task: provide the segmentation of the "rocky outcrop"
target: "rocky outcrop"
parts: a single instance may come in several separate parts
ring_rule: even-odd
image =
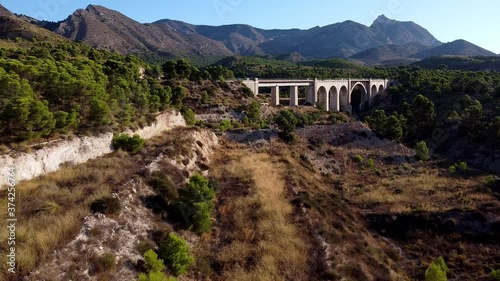
[[[12,153],[9,155],[0,156],[0,175],[7,175],[11,167],[15,168],[16,172],[15,177],[17,181],[29,180],[41,175],[56,171],[63,164],[79,164],[112,152],[111,142],[112,144],[113,133],[106,133],[98,136],[88,137],[75,137],[71,139],[52,142],[37,150],[31,153]],[[136,131],[128,130],[124,133],[131,134],[137,134],[146,139],[151,138],[160,134],[164,131],[172,129],[179,126],[186,126],[185,121],[182,115],[177,112],[173,111],[160,114],[152,124]]]
[[[183,136],[179,136],[179,138],[189,142],[191,144],[186,152],[188,153],[180,153],[176,155],[166,155],[163,153],[158,156],[147,168],[152,172],[160,170],[163,162],[165,161],[179,170],[190,176],[199,172],[206,176],[208,173],[208,168],[210,163],[210,159],[214,153],[216,148],[219,144],[218,138],[212,131],[204,130],[197,131],[186,132]]]

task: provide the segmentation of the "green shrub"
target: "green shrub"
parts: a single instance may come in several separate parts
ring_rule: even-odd
[[[485,186],[489,188],[492,188],[495,184],[497,181],[497,179],[493,176],[491,175],[487,177],[485,181]]]
[[[181,199],[183,202],[191,205],[195,203],[202,202],[208,202],[212,201],[215,197],[215,191],[211,187],[208,180],[204,176],[197,174],[192,176],[187,184],[186,188],[180,191]]]
[[[186,88],[181,86],[177,86],[172,92],[172,95],[170,100],[171,102],[171,106],[179,110],[182,109],[183,105],[183,101],[186,96],[187,96],[187,92],[188,92]]]
[[[202,92],[201,95],[201,103],[204,104],[208,104],[209,100],[209,96],[207,91],[206,90]]]
[[[404,134],[403,127],[404,122],[401,118],[401,116],[396,113],[390,116],[387,116],[384,110],[376,110],[369,116],[364,119],[369,125],[371,129],[377,132],[390,139],[400,141]]]
[[[114,254],[110,253],[104,253],[104,254],[94,259],[92,265],[93,263],[93,268],[95,273],[100,273],[109,271],[115,268],[116,263],[116,259]]]
[[[152,172],[151,178],[149,181],[149,185],[160,195],[166,199],[166,200],[171,202],[176,200],[179,196],[177,187],[175,185],[172,181],[169,176],[164,173],[156,171],[158,172]]]
[[[452,174],[462,174],[460,175],[466,174],[468,170],[468,166],[466,162],[460,161],[456,163],[449,167],[449,172]]]
[[[170,233],[166,239],[161,243],[160,248],[160,256],[164,261],[167,266],[174,275],[178,276],[183,274],[187,272],[190,267],[194,262],[194,258],[189,252],[189,247],[186,241],[174,233]]]
[[[121,206],[120,202],[118,198],[108,197],[103,197],[92,202],[90,207],[91,207],[92,212],[96,212],[104,214],[115,214],[120,212],[121,208]]]
[[[353,159],[354,162],[359,163],[363,163],[364,160],[362,156],[360,155],[355,155]]]
[[[196,116],[193,110],[187,107],[182,107],[181,112],[185,120],[187,125],[192,126],[196,124],[197,120],[196,121]]]
[[[375,164],[374,160],[370,158],[370,159],[367,160],[365,164],[365,168],[366,167],[370,169],[374,169],[375,168]]]
[[[262,112],[260,103],[256,100],[254,98],[249,105],[245,106],[244,111],[245,111],[244,124],[255,128],[264,128],[266,124],[265,123],[262,117]]]
[[[450,172],[448,173],[455,174],[457,173],[457,169],[455,165],[451,165],[453,166],[450,166],[448,170]]]
[[[194,204],[193,208],[194,214],[193,212],[192,219],[193,231],[200,234],[206,232],[210,229],[212,224],[211,221],[211,213],[214,208],[214,204],[211,202],[200,202]]]
[[[458,111],[452,111],[448,117],[446,121],[448,123],[457,123],[461,122],[461,116],[456,112]]]
[[[425,281],[447,281],[447,276],[448,268],[443,258],[439,257],[436,261],[432,262],[428,268],[425,273]]]
[[[144,147],[145,141],[144,139],[143,139],[138,135],[137,134],[132,137],[131,137],[126,134],[118,134],[120,135],[116,135],[113,139],[112,144],[115,149],[121,149],[128,152],[132,153],[136,153]]]
[[[297,122],[296,126],[299,127],[303,127],[307,126],[312,125],[320,118],[321,114],[316,113],[308,114],[304,114],[297,112],[295,112],[294,115],[297,120]]]
[[[426,161],[429,159],[429,149],[425,141],[422,141],[418,143],[416,147],[416,156],[419,160]]]
[[[188,224],[196,233],[200,234],[209,230],[211,226],[211,213],[215,206],[212,201],[215,197],[215,192],[210,185],[208,180],[201,175],[193,175],[185,188],[179,191],[180,196],[177,205],[179,209],[185,218]]]
[[[165,267],[162,259],[158,259],[158,256],[153,250],[149,249],[149,250],[145,252],[143,256],[144,258],[145,263],[145,267],[148,272],[159,272],[163,271],[164,267]]]
[[[494,270],[493,268],[491,274],[495,281],[500,281],[500,269]]]
[[[223,132],[225,132],[231,129],[232,129],[233,126],[230,120],[222,120],[219,126],[219,130]]]
[[[288,110],[284,110],[279,113],[279,115],[275,118],[275,122],[278,126],[278,127],[281,131],[280,135],[283,140],[289,143],[294,143],[296,139],[294,132],[295,132],[297,123],[298,123],[298,120],[292,112]]]

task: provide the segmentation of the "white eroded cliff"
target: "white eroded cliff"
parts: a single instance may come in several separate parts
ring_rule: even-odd
[[[62,140],[50,143],[42,148],[30,153],[12,153],[9,155],[0,156],[0,175],[6,178],[11,167],[15,168],[16,172],[15,177],[17,181],[28,180],[44,174],[58,170],[61,164],[68,163],[79,164],[106,154],[112,152],[111,144],[113,136],[113,133],[106,133],[98,136],[88,137],[75,137],[70,140]],[[136,131],[127,130],[125,133],[132,134],[138,134],[143,138],[148,139],[158,135],[164,131],[172,129],[179,126],[186,126],[185,121],[182,115],[177,112],[173,111],[163,113],[157,116],[156,121],[149,126],[143,128]]]

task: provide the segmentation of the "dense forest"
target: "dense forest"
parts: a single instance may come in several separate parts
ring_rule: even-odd
[[[134,56],[124,56],[75,43],[40,43],[31,48],[18,48],[0,49],[0,142],[5,143],[31,140],[56,134],[95,132],[141,126],[152,120],[155,114],[171,107],[182,109],[182,100],[187,94],[185,88],[175,81],[190,80],[197,81],[207,79],[233,78],[233,73],[221,67],[208,67],[202,72],[185,60],[169,61],[162,66],[148,64]],[[161,80],[164,75],[168,81]]]
[[[453,71],[445,69],[429,70],[412,67],[412,68],[399,68],[397,79],[399,84],[388,89],[387,94],[390,99],[386,103],[386,108],[393,114],[387,117],[382,109],[377,110],[367,119],[372,127],[386,136],[398,140],[416,141],[433,137],[433,130],[438,127],[448,130],[453,130],[460,137],[466,137],[478,143],[490,142],[497,145],[500,137],[500,74],[495,72],[477,72]],[[387,130],[398,131],[403,133],[386,132]]]

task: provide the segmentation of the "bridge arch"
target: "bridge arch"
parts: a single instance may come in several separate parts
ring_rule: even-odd
[[[323,86],[321,86],[318,90],[318,108],[328,111],[329,108],[327,107],[329,106],[328,101],[328,93],[325,87]]]
[[[380,85],[378,92],[378,94],[380,94],[384,92],[384,90],[385,90],[383,85]]]
[[[337,88],[334,86],[332,86],[329,91],[329,110],[337,112],[340,111],[339,100],[339,94]]]
[[[361,83],[356,83],[352,88],[350,95],[351,95],[351,102],[352,110],[355,111],[361,111],[365,110],[369,108],[369,94],[365,86]]]
[[[348,90],[346,86],[342,86],[340,90],[339,96],[340,106],[340,111],[344,112],[348,112],[350,111],[349,100],[349,95]]]

